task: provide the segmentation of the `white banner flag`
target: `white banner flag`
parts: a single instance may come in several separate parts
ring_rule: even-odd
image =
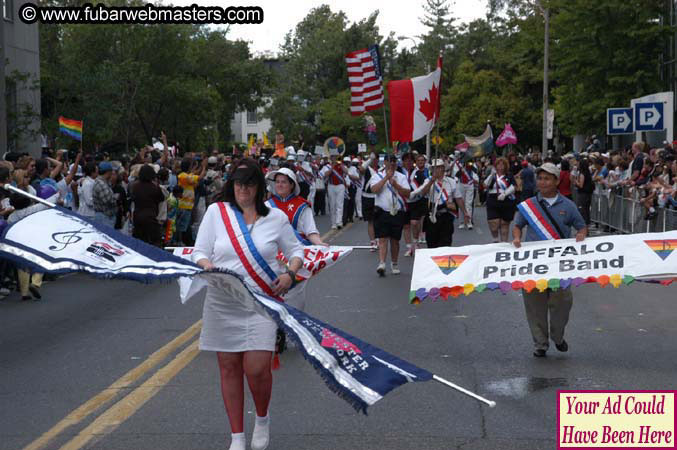
[[[503,243],[416,250],[410,293],[410,300],[415,303],[428,299],[455,297],[461,294],[499,289],[504,293],[514,290],[538,290],[566,288],[592,282],[616,287],[636,280],[661,280],[668,285],[677,275],[677,230],[668,232],[625,235],[616,235],[588,238],[581,242],[572,239],[525,242],[518,249],[510,243]]]

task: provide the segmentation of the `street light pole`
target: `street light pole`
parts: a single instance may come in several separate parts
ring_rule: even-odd
[[[548,90],[549,92],[549,75],[548,71],[549,59],[549,9],[541,7],[544,17],[545,24],[544,39],[544,64],[543,87],[543,118],[542,141],[542,153],[544,154],[548,149],[548,140],[547,136],[548,120],[547,114],[549,105]]]

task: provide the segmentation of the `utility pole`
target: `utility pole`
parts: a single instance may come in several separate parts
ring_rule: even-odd
[[[543,118],[542,141],[542,147],[541,151],[543,155],[548,149],[548,141],[547,134],[548,120],[547,113],[549,106],[549,98],[548,94],[549,88],[549,76],[548,72],[549,60],[549,9],[543,8],[539,1],[539,6],[543,14],[545,23],[544,40],[544,63],[543,86]]]

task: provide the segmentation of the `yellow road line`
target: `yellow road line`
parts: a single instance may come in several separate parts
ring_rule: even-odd
[[[42,448],[55,438],[67,428],[80,422],[119,394],[122,389],[129,388],[133,383],[191,339],[200,331],[202,321],[199,320],[181,334],[152,354],[142,363],[125,374],[108,387],[80,406],[42,435],[23,449],[26,450],[37,450]]]
[[[140,386],[124,397],[103,413],[69,442],[64,445],[60,450],[76,450],[85,446],[93,439],[99,439],[110,433],[130,417],[167,384],[199,354],[198,345],[198,340],[195,341],[178,354],[172,361],[158,371]]]

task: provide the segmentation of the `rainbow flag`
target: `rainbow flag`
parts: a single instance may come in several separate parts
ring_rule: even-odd
[[[465,255],[443,255],[441,256],[432,256],[431,258],[445,275],[448,275],[458,268],[464,261],[469,256]]]
[[[59,125],[60,131],[66,134],[79,141],[83,140],[82,139],[82,135],[83,123],[84,122],[65,118],[61,115],[59,118]]]
[[[677,249],[677,239],[668,239],[666,240],[646,240],[644,241],[663,261],[672,253],[672,251]]]

